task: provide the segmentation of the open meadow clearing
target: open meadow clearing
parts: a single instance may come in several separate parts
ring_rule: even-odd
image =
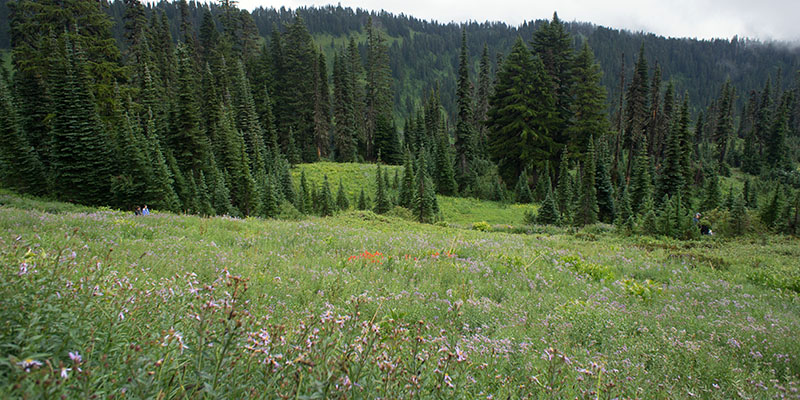
[[[797,397],[800,386],[800,240],[781,236],[719,240],[680,241],[618,236],[599,224],[577,232],[561,230],[521,235],[419,224],[359,211],[298,221],[196,217],[157,213],[147,216],[21,198],[6,192],[0,195],[0,254],[2,258],[0,346],[0,391],[4,397],[131,398],[414,398],[748,398]]]

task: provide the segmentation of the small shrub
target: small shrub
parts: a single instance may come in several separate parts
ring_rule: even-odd
[[[472,229],[484,232],[490,232],[492,231],[492,227],[488,222],[484,221],[479,221],[481,222],[476,222],[472,224]]]
[[[610,267],[585,261],[576,256],[565,256],[560,258],[561,261],[566,264],[575,271],[581,274],[590,276],[593,280],[614,280],[614,274]]]
[[[627,293],[633,296],[637,296],[646,301],[650,300],[654,296],[662,292],[662,287],[648,279],[641,283],[633,278],[629,278],[622,281]]]

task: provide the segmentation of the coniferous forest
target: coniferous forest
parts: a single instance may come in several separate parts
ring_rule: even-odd
[[[692,217],[699,211],[732,234],[742,234],[757,225],[777,232],[795,234],[800,230],[800,52],[780,45],[740,39],[705,41],[662,38],[551,18],[511,27],[501,23],[438,24],[409,17],[337,7],[244,11],[231,0],[210,4],[182,1],[144,4],[140,1],[49,1],[11,0],[0,5],[8,25],[0,29],[0,45],[8,48],[0,82],[0,178],[3,186],[22,192],[77,203],[128,209],[143,203],[155,209],[206,215],[275,217],[287,213],[327,215],[352,206],[384,213],[396,206],[407,208],[418,221],[431,222],[439,218],[436,194],[542,205],[525,219],[531,223],[583,226],[603,221],[634,232],[689,238],[701,233]],[[334,197],[330,182],[293,184],[293,165],[323,161],[376,163],[376,191],[351,202],[341,191]],[[393,183],[379,165],[404,165]],[[719,179],[736,175],[745,185],[722,185]]]

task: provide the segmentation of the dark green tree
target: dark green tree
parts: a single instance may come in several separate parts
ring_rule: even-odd
[[[375,204],[373,209],[376,213],[381,214],[388,212],[391,208],[391,203],[388,197],[386,185],[383,176],[380,164],[377,165],[376,180],[376,191]]]
[[[341,179],[340,180],[336,200],[336,206],[339,211],[345,211],[349,209],[350,205],[345,192]]]
[[[505,182],[512,182],[525,167],[541,168],[554,151],[554,136],[558,127],[556,105],[552,92],[552,84],[539,57],[533,58],[522,40],[518,38],[498,73],[494,96],[491,97],[487,125],[489,132],[489,152],[497,163],[500,174]]]
[[[722,196],[719,185],[719,179],[717,174],[712,174],[706,178],[706,183],[701,208],[703,211],[707,211],[715,209],[721,205],[722,200]]]
[[[10,94],[4,82],[0,79],[0,180],[3,186],[12,188],[24,193],[39,195],[48,192],[48,183],[46,179],[44,168],[35,150],[29,143],[27,138],[20,128],[18,117]]]
[[[476,185],[472,179],[472,165],[475,154],[475,131],[473,123],[472,94],[472,84],[469,77],[469,60],[467,46],[466,25],[462,29],[462,40],[459,60],[457,96],[458,110],[455,133],[456,171],[456,181],[459,188],[459,192],[463,193],[467,188]]]
[[[51,159],[53,175],[52,179],[54,192],[60,199],[88,204],[108,204],[112,171],[110,147],[107,133],[100,122],[89,89],[89,77],[85,72],[82,57],[71,43],[67,42],[59,57],[59,62],[51,69],[51,80],[54,84],[50,92],[53,100],[52,133],[53,142]]]
[[[587,42],[584,42],[582,49],[577,55],[571,78],[574,82],[571,88],[571,105],[570,114],[572,121],[568,129],[568,135],[566,144],[569,148],[571,154],[585,154],[588,148],[588,143],[591,136],[601,139],[610,130],[606,110],[606,89],[601,85],[602,73],[600,67],[595,61]]]
[[[424,149],[421,149],[418,159],[417,172],[414,194],[414,198],[412,206],[412,211],[419,222],[426,223],[434,222],[437,218],[439,213],[438,203],[435,194],[433,182],[427,174],[427,169],[425,165],[425,158],[422,153]]]
[[[611,157],[606,140],[599,138],[599,150],[597,154],[596,171],[596,191],[598,210],[598,220],[607,223],[611,223],[615,220],[616,214],[616,209],[614,187],[612,183],[610,167]]]
[[[321,216],[328,216],[332,215],[336,209],[336,204],[333,197],[328,180],[327,175],[324,175],[323,181],[318,201],[319,203],[319,211]]]
[[[597,201],[596,180],[596,166],[595,162],[596,154],[594,148],[594,139],[590,138],[586,161],[583,165],[582,172],[581,192],[576,212],[573,216],[573,223],[580,226],[596,223],[598,219],[599,210]]]
[[[514,200],[516,203],[527,204],[533,202],[533,197],[528,183],[528,179],[527,170],[523,170],[519,176],[515,187],[514,196]]]

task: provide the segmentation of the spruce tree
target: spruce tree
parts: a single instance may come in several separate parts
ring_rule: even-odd
[[[346,195],[341,178],[340,180],[336,200],[336,206],[339,211],[347,211],[350,206],[349,201]]]
[[[662,197],[666,195],[673,197],[683,192],[685,172],[683,162],[685,161],[682,153],[681,144],[681,135],[679,130],[679,125],[675,125],[673,129],[668,132],[667,142],[662,163],[662,171],[658,181],[658,187],[657,196]]]
[[[610,224],[615,220],[616,214],[616,209],[614,189],[611,179],[609,164],[611,160],[606,140],[601,139],[598,153],[597,152],[596,173],[596,187],[598,211],[598,220]]]
[[[569,210],[573,201],[572,178],[569,172],[569,168],[568,153],[566,147],[565,147],[561,155],[561,161],[559,165],[559,171],[556,197],[557,203],[563,220],[564,218],[569,216]]]
[[[438,194],[449,196],[457,195],[458,187],[455,177],[454,166],[449,138],[444,127],[444,120],[442,122],[438,132],[435,153],[435,171],[436,169],[435,181]]]
[[[619,206],[618,210],[617,217],[614,223],[619,227],[625,227],[631,230],[633,229],[634,213],[631,204],[630,192],[626,189],[629,187],[625,185],[620,195]]]
[[[217,214],[212,204],[211,194],[209,193],[209,189],[206,181],[205,174],[201,170],[199,176],[198,191],[197,195],[198,199],[198,208],[197,212],[202,216],[211,216]]]
[[[770,228],[774,228],[781,215],[782,211],[786,206],[786,201],[782,185],[777,184],[768,202],[761,211],[760,218],[764,225]]]
[[[573,218],[573,223],[579,226],[592,224],[598,221],[599,208],[597,202],[596,179],[595,175],[596,173],[594,142],[594,138],[590,138],[586,161],[582,168],[583,174],[582,173],[581,194],[578,203],[577,211]]]
[[[419,157],[419,163],[417,167],[417,175],[415,180],[414,197],[412,207],[412,211],[419,222],[426,223],[430,223],[435,221],[439,212],[436,196],[433,183],[426,171],[425,160],[421,149]]]
[[[300,183],[300,189],[299,196],[297,200],[297,208],[301,213],[306,214],[310,214],[312,210],[311,194],[305,174],[305,170],[301,170]]]
[[[375,213],[382,214],[387,212],[391,209],[391,204],[388,198],[388,194],[386,192],[386,187],[381,168],[379,163],[377,167],[376,178],[376,191],[375,204],[373,209]]]
[[[572,154],[580,154],[588,149],[589,138],[594,135],[598,139],[602,139],[609,130],[606,108],[606,91],[601,82],[602,74],[600,67],[594,60],[594,55],[585,41],[583,47],[576,57],[572,75],[575,84],[571,86],[572,97],[570,113],[573,121],[568,129],[567,143]]]
[[[358,200],[358,209],[361,210],[367,210],[368,208],[368,203],[364,191],[362,187]]]
[[[528,182],[527,170],[523,170],[519,176],[515,187],[514,198],[514,202],[522,204],[528,204],[533,202],[533,197],[529,187]]]
[[[4,82],[0,78],[0,181],[4,186],[12,188],[24,193],[39,195],[48,192],[48,183],[46,179],[44,168],[34,148],[30,146],[26,136],[22,131],[18,122],[18,117],[10,94]]]
[[[707,180],[705,188],[701,207],[703,211],[709,211],[715,209],[721,205],[722,196],[720,191],[718,175],[716,173],[712,173],[706,180]]]
[[[374,146],[380,120],[391,121],[393,108],[392,78],[389,64],[388,49],[383,34],[373,23],[372,17],[369,17],[366,28],[367,41],[366,82],[364,99],[365,141],[365,159],[375,161],[378,149]],[[392,154],[399,156],[399,149]],[[385,160],[389,163],[394,161],[390,159]],[[399,159],[393,162],[399,163]]]
[[[403,177],[398,196],[398,205],[410,209],[412,205],[414,196],[414,184],[415,176],[414,169],[410,153],[407,149],[405,159]]]
[[[642,207],[646,202],[653,203],[653,186],[650,171],[651,166],[649,157],[646,150],[646,141],[642,135],[639,151],[635,156],[634,169],[632,173],[630,185],[631,198],[636,200],[632,206],[635,214],[640,215],[644,214]]]
[[[456,179],[459,188],[459,192],[463,193],[468,187],[476,185],[470,178],[473,159],[475,156],[475,132],[473,122],[472,97],[472,84],[469,77],[469,62],[466,39],[466,25],[462,29],[462,37],[461,50],[459,59],[457,99],[458,109],[455,134],[456,168]]]
[[[155,209],[175,212],[179,212],[181,209],[180,201],[173,186],[174,182],[156,134],[155,121],[152,113],[148,113],[147,130],[147,136],[146,141],[151,163],[151,169],[153,172],[151,185],[148,186],[145,193],[148,203]],[[215,208],[221,212],[225,212],[219,205],[215,204]]]
[[[545,198],[540,207],[537,214],[536,222],[540,224],[549,225],[558,225],[560,218],[560,214],[555,201],[551,183],[548,174],[547,178],[543,181],[546,188],[546,193]]]
[[[475,146],[476,154],[480,157],[487,153],[487,131],[486,124],[489,107],[489,99],[492,90],[491,81],[491,67],[488,52],[488,45],[484,44],[483,52],[481,57],[479,71],[474,114],[474,124],[476,133]]]
[[[749,218],[745,204],[744,197],[740,195],[735,197],[729,218],[730,222],[730,227],[733,235],[741,235],[747,232],[749,224]]]
[[[324,54],[320,53],[318,56],[318,61],[315,65],[315,77],[314,84],[315,88],[314,109],[314,126],[313,130],[314,142],[314,146],[316,150],[316,156],[318,160],[328,157],[329,149],[331,125],[331,103],[327,72],[327,66]]]
[[[334,214],[336,207],[327,176],[328,175],[324,175],[324,177],[320,193],[319,200],[319,211],[321,216],[329,216]]]
[[[538,57],[532,57],[521,38],[518,38],[498,74],[494,94],[491,98],[487,124],[489,135],[489,153],[497,163],[499,172],[505,182],[512,182],[525,167],[541,168],[553,152],[555,144],[554,137],[560,123],[557,119],[556,103],[552,91],[553,86],[542,62]]]
[[[58,198],[69,201],[75,201],[86,204],[107,204],[112,171],[108,136],[99,119],[89,89],[89,78],[86,74],[82,58],[70,42],[67,42],[57,64],[53,66],[51,76],[54,83],[51,93],[53,100],[52,135],[53,141],[51,162],[53,174],[53,188]]]

